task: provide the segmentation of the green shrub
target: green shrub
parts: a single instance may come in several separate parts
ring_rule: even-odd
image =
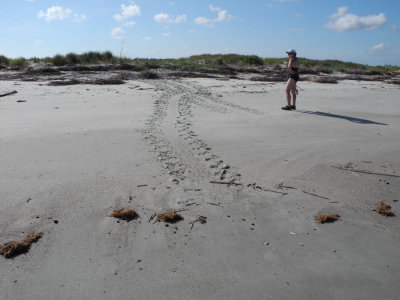
[[[102,60],[103,62],[108,63],[112,63],[116,60],[113,55],[111,51],[106,51],[101,54]]]
[[[10,63],[9,59],[3,55],[0,55],[0,65],[9,65]]]
[[[13,58],[10,62],[10,65],[13,66],[25,66],[27,63],[26,59],[22,57],[14,59]]]
[[[263,59],[255,55],[249,55],[251,56],[246,56],[245,55],[244,60],[247,64],[254,65],[263,65],[264,63]]]
[[[72,64],[73,65],[78,64],[80,63],[80,59],[78,55],[74,53],[69,53],[66,55],[66,59],[68,64]]]
[[[63,66],[68,64],[68,63],[67,59],[62,55],[58,54],[53,57],[52,62],[54,66]]]
[[[28,60],[35,62],[33,63],[39,63],[41,61],[40,58],[36,57],[33,57]]]
[[[229,64],[250,65],[263,65],[264,63],[263,59],[255,55],[249,55],[227,54],[217,54],[213,55],[209,54],[191,56],[186,60],[193,62],[202,63],[208,65],[218,65]]]

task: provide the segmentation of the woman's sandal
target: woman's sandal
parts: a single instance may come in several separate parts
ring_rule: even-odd
[[[286,105],[288,106],[282,107],[282,110],[291,110],[292,108],[293,107]]]

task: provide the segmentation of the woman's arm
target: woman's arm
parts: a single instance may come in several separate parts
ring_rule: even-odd
[[[288,67],[288,71],[292,74],[294,75],[295,73],[296,72],[292,70],[292,67],[294,63],[293,59],[291,58],[289,61]]]

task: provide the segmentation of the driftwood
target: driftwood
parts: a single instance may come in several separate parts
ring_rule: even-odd
[[[313,196],[327,200],[328,200],[330,199],[322,196],[320,196],[316,194],[315,194],[305,191],[302,192]]]
[[[333,166],[331,167],[336,168],[342,170],[348,171],[361,173],[365,174],[378,175],[382,176],[397,177],[397,178],[400,177],[400,175],[390,174],[382,173],[372,172],[364,170],[359,170],[352,168],[348,168],[340,166]]]
[[[233,181],[226,182],[222,181],[210,181],[210,183],[215,184],[223,184],[230,185],[241,186],[244,184],[240,183],[236,183]]]
[[[215,206],[222,206],[219,204],[210,202],[206,202],[209,204]]]
[[[289,193],[276,191],[270,189],[262,188],[263,191],[265,191],[279,194],[286,195]]]
[[[18,92],[15,90],[14,91],[6,92],[0,94],[0,97],[2,97],[15,94]]]
[[[283,183],[280,183],[275,186],[277,189],[284,189],[282,188],[291,189],[297,189],[295,187],[287,186],[283,185]]]

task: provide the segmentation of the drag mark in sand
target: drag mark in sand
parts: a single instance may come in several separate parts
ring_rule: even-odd
[[[238,182],[241,177],[240,173],[236,172],[234,168],[228,164],[218,155],[212,151],[212,149],[204,140],[200,139],[194,130],[194,118],[193,111],[197,106],[213,112],[226,113],[230,110],[237,109],[255,114],[261,113],[253,109],[233,104],[213,96],[211,92],[208,88],[185,81],[168,81],[160,80],[151,82],[156,86],[156,88],[164,92],[155,100],[152,114],[146,122],[146,126],[142,131],[145,139],[151,144],[154,151],[163,168],[174,178],[171,180],[177,184],[184,179],[190,178],[196,181],[201,180],[209,182],[209,175],[214,176],[215,179],[228,182]]]
[[[179,183],[179,181],[183,179],[186,167],[181,162],[178,158],[170,141],[165,136],[163,129],[163,122],[166,117],[170,99],[173,93],[171,91],[168,87],[158,83],[160,90],[166,90],[155,100],[153,108],[153,112],[147,120],[145,128],[142,130],[145,140],[147,140],[152,147],[154,152],[156,153],[157,158],[162,165],[174,179],[173,179],[175,183]]]

